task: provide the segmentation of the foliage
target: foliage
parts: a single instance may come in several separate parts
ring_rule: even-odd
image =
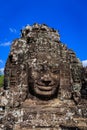
[[[4,86],[3,85],[4,77],[4,75],[0,75],[0,87]]]

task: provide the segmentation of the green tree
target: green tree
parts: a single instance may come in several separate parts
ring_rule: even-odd
[[[0,87],[4,86],[3,85],[4,77],[4,74],[3,76],[0,70]]]

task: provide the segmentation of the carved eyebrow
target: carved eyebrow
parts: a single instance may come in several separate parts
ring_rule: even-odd
[[[59,66],[59,64],[54,64],[56,63],[52,64],[49,64],[50,67],[58,68]]]
[[[53,66],[49,66],[50,69],[57,69],[58,71],[59,67],[54,65]]]

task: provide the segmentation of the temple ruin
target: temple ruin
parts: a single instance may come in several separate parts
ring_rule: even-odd
[[[21,37],[13,41],[9,55],[5,67],[4,76],[4,84],[0,96],[0,130],[87,130],[87,68],[83,67],[81,62],[76,56],[75,52],[70,49],[60,41],[60,36],[58,31],[52,28],[50,28],[44,24],[35,24],[31,26],[27,25],[24,29],[21,30]]]

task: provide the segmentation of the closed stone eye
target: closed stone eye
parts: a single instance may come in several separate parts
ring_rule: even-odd
[[[52,73],[57,74],[59,73],[59,70],[53,70]]]

